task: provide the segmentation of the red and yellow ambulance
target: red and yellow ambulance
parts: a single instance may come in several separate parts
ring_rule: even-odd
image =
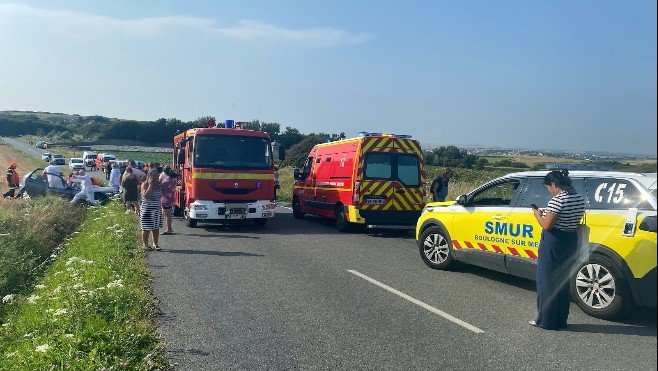
[[[295,169],[293,192],[293,213],[296,218],[302,218],[306,213],[335,219],[337,228],[341,231],[346,232],[356,225],[364,225],[370,228],[413,229],[424,205],[425,193],[424,187],[425,179],[423,156],[419,142],[406,135],[371,133],[363,133],[354,138],[319,144],[310,151],[302,169]]]

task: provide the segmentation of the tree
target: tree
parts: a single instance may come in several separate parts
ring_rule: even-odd
[[[286,157],[281,166],[293,166],[298,167],[302,165],[307,157],[310,151],[316,144],[322,143],[329,137],[324,134],[309,134],[300,141],[300,142],[293,145],[286,151]]]

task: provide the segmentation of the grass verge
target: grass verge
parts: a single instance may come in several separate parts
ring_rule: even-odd
[[[102,208],[92,208],[87,211],[86,219],[80,227],[61,247],[60,253],[53,254],[52,263],[32,290],[25,291],[20,295],[3,295],[5,313],[0,331],[0,370],[45,370],[60,369],[83,370],[103,370],[126,369],[136,370],[167,369],[153,320],[155,316],[155,302],[148,292],[150,274],[140,245],[133,215],[126,215],[120,202],[112,202]]]

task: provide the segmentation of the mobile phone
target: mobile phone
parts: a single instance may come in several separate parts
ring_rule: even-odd
[[[534,209],[539,209],[537,205],[533,203],[529,205]]]

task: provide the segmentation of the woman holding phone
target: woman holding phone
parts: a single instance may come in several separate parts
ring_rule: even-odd
[[[141,186],[141,190],[142,202],[140,212],[140,225],[142,232],[142,242],[144,250],[161,250],[158,244],[159,236],[159,231],[163,226],[163,219],[161,203],[162,191],[157,170],[153,169],[147,172],[146,179]],[[153,247],[149,246],[149,236],[152,232]]]
[[[536,319],[528,322],[531,326],[552,330],[566,328],[570,303],[569,280],[571,269],[574,263],[577,250],[577,229],[585,211],[585,205],[583,197],[575,192],[567,170],[556,170],[548,173],[544,178],[543,182],[549,193],[553,196],[544,210],[532,205],[535,218],[542,228],[538,257],[536,276],[538,313]]]

